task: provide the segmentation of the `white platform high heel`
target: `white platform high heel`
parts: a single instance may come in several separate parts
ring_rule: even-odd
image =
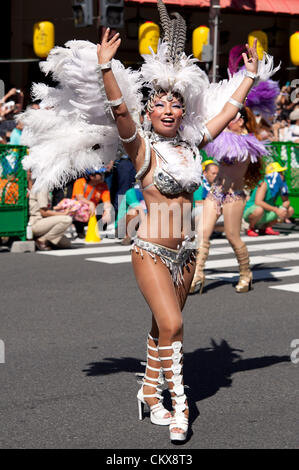
[[[157,385],[160,384],[162,385],[164,381],[162,370],[160,362],[159,357],[155,357],[149,354],[149,349],[158,353],[158,348],[154,347],[149,344],[149,340],[158,341],[150,335],[148,335],[147,348],[147,358],[146,369],[145,374],[136,374],[141,375],[144,379],[141,382],[142,385],[140,389],[137,394],[138,410],[139,416],[139,420],[142,420],[144,416],[144,405],[146,404],[150,410],[150,419],[153,424],[160,425],[169,425],[172,418],[170,417],[165,417],[165,415],[170,412],[163,406],[163,399],[161,395],[162,391]],[[150,407],[145,400],[147,398],[156,398],[160,401]],[[155,392],[151,394],[144,394],[143,389],[144,386],[148,386],[154,388]],[[149,365],[149,359],[158,362],[160,366],[159,368],[155,368]],[[159,376],[154,378],[146,375],[147,370],[152,370],[157,376],[157,371]],[[158,383],[157,384],[151,383],[149,381]]]
[[[175,401],[174,410],[174,414],[171,419],[169,428],[170,432],[170,439],[173,441],[185,441],[187,437],[189,421],[184,412],[188,407],[186,402],[187,398],[184,392],[183,378],[182,373],[182,365],[181,361],[183,357],[182,348],[182,342],[176,341],[169,346],[159,347],[159,352],[162,350],[172,350],[172,356],[163,356],[159,355],[161,361],[164,374],[168,372],[172,372],[172,377],[166,378],[167,382],[173,382],[173,388],[168,391],[173,394],[171,399]],[[172,366],[167,368],[163,366],[162,362],[172,360]],[[174,428],[178,428],[183,432],[173,432]]]

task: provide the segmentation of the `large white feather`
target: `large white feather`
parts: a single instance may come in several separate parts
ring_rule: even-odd
[[[23,160],[24,169],[32,169],[32,176],[35,181],[33,190],[50,189],[62,185],[69,179],[81,174],[88,168],[104,165],[117,157],[117,150],[119,143],[117,129],[110,110],[105,103],[107,99],[101,80],[102,75],[97,70],[97,60],[96,45],[86,41],[74,41],[66,42],[66,47],[55,47],[50,53],[46,61],[40,64],[41,70],[46,74],[51,73],[53,77],[58,83],[57,87],[50,87],[42,83],[32,85],[32,95],[34,100],[41,100],[40,109],[29,109],[18,117],[24,123],[24,127],[21,143],[29,146],[29,154]],[[139,124],[141,110],[140,75],[136,72],[126,69],[118,60],[113,60],[112,68],[130,112]]]

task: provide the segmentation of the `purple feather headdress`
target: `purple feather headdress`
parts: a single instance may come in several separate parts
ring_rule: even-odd
[[[268,81],[261,82],[255,87],[251,90],[247,97],[246,102],[246,106],[250,108],[252,111],[257,112],[267,119],[270,116],[275,114],[276,110],[276,99],[280,92],[278,82],[271,80],[266,80]]]
[[[258,159],[268,154],[269,152],[263,143],[258,140],[253,134],[247,134],[241,135],[228,131],[224,131],[212,142],[207,144],[204,149],[208,156],[213,158],[220,163],[233,164],[239,162],[244,162],[249,156],[252,163],[256,163]]]
[[[233,75],[237,72],[239,68],[239,64],[242,58],[242,53],[246,52],[246,49],[244,45],[236,45],[230,50],[228,68],[231,75]]]

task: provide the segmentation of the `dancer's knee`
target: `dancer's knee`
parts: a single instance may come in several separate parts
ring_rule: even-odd
[[[171,322],[166,322],[168,323],[159,328],[159,338],[160,342],[166,342],[170,344],[174,341],[176,341],[181,340],[183,331],[183,322],[180,318],[176,320]]]

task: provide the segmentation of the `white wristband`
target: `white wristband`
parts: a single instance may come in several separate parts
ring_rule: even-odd
[[[137,127],[135,132],[131,137],[127,138],[121,138],[119,135],[119,138],[122,142],[127,143],[133,142],[136,138],[138,133]]]
[[[227,101],[231,104],[235,106],[240,110],[242,109],[243,105],[243,104],[232,98],[231,98]]]
[[[115,107],[118,106],[124,102],[124,99],[122,95],[121,97],[115,100],[110,100],[112,101],[107,100],[106,103],[107,104],[111,107]]]
[[[104,70],[111,69],[111,59],[110,61],[102,64],[98,64],[98,68],[101,70]]]
[[[208,142],[212,142],[213,140],[213,139],[207,127],[205,126],[207,125],[203,125],[203,128],[204,134],[206,137]]]
[[[254,73],[247,70],[246,69],[245,76],[250,78],[254,80],[255,81],[260,77],[256,74],[254,74]]]

